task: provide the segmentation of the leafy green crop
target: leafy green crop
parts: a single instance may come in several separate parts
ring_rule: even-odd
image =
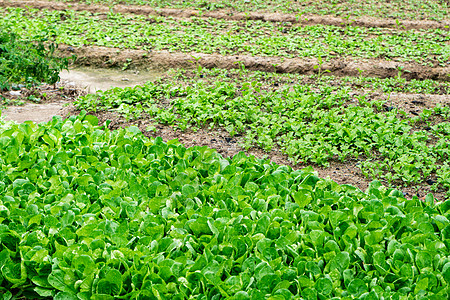
[[[63,58],[57,58],[52,55],[55,49],[54,44],[50,44],[49,49],[45,48],[42,42],[34,44],[20,40],[15,34],[5,32],[0,30],[0,91],[4,89],[9,89],[13,83],[37,84],[43,82],[52,84],[58,82],[60,70],[68,68],[68,60]]]
[[[247,149],[257,146],[266,151],[279,148],[295,163],[302,162],[326,165],[332,160],[359,160],[363,174],[371,178],[384,179],[388,184],[407,185],[426,181],[439,170],[438,175],[440,179],[448,176],[448,169],[441,169],[449,154],[450,132],[444,123],[435,123],[435,119],[448,118],[448,107],[437,106],[434,111],[426,110],[414,118],[407,117],[405,113],[394,108],[386,110],[385,100],[368,101],[363,94],[354,96],[349,87],[320,85],[313,87],[300,83],[294,83],[277,87],[263,87],[261,81],[256,78],[252,81],[214,80],[216,76],[207,79],[196,76],[194,80],[182,78],[182,73],[179,80],[162,80],[131,88],[118,88],[81,97],[74,102],[77,108],[92,111],[114,111],[129,120],[143,117],[184,130],[202,127],[213,128],[221,127],[228,131],[231,136],[241,136],[242,146]],[[447,180],[438,179],[436,187],[448,189],[450,185]],[[416,126],[424,123],[430,128],[426,130]],[[219,74],[228,71],[214,70],[207,77],[215,72]]]
[[[63,121],[56,117],[48,124],[0,124],[0,286],[4,299],[15,297],[66,299],[268,299],[401,299],[423,298],[444,299],[449,297],[450,269],[450,201],[436,203],[430,194],[423,203],[416,197],[407,201],[399,191],[383,187],[374,181],[365,194],[353,187],[318,178],[308,169],[294,171],[290,168],[239,154],[231,159],[224,159],[213,150],[203,147],[186,148],[174,141],[164,143],[161,138],[147,139],[134,127],[112,131],[96,126],[97,119],[83,114]]]
[[[104,16],[87,12],[38,10],[30,9],[0,9],[3,16],[0,25],[28,39],[45,38],[56,42],[75,46],[92,45],[130,49],[181,51],[191,53],[217,53],[223,55],[231,55],[242,54],[256,56],[278,56],[291,58],[304,57],[323,57],[323,62],[335,57],[379,58],[400,61],[414,61],[424,65],[439,66],[448,66],[450,61],[450,36],[447,30],[399,30],[375,28],[347,27],[317,25],[313,26],[288,25],[280,23],[257,21],[230,21],[208,18],[193,17],[186,19],[179,19],[116,14],[111,12]]]

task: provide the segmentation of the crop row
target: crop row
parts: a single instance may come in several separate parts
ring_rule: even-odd
[[[64,120],[55,117],[50,123],[0,123],[0,290],[4,298],[103,299],[306,299],[405,299],[431,297],[444,300],[449,297],[450,269],[450,201],[435,203],[431,193],[423,203],[416,197],[407,201],[399,191],[383,187],[374,181],[365,194],[353,187],[318,178],[308,169],[294,171],[289,167],[281,166],[240,153],[231,159],[224,159],[213,150],[203,147],[185,148],[176,141],[164,143],[161,138],[148,139],[135,127],[112,131],[96,126],[98,121],[95,117],[82,115]]]
[[[257,81],[262,83],[262,88],[273,88],[282,85],[289,85],[295,83],[304,83],[309,85],[312,90],[322,88],[326,86],[345,86],[352,89],[352,93],[366,93],[375,92],[388,94],[393,93],[428,94],[450,94],[450,83],[437,81],[428,79],[422,80],[407,80],[401,77],[403,73],[399,69],[398,76],[390,78],[379,78],[359,76],[355,77],[348,77],[324,76],[325,72],[321,75],[303,75],[288,73],[277,73],[254,71],[247,70],[243,64],[238,62],[237,65],[238,69],[223,70],[221,69],[207,69],[197,66],[196,70],[192,71],[183,70],[183,69],[172,70],[168,73],[173,74],[175,79],[180,79],[187,83],[191,81],[196,82],[201,77],[203,81],[212,82],[217,80],[224,81],[234,81],[238,83],[242,81]],[[193,65],[195,65],[195,55],[193,58]]]
[[[446,122],[440,123],[435,119],[448,120],[450,108],[438,106],[432,110],[424,109],[417,117],[411,118],[397,108],[384,106],[386,101],[366,99],[365,93],[352,93],[350,87],[320,85],[312,87],[302,83],[266,88],[260,81],[224,80],[227,71],[213,69],[206,78],[222,72],[225,76],[204,80],[197,74],[196,80],[186,79],[182,76],[172,79],[161,80],[132,88],[116,88],[79,98],[75,103],[77,108],[92,111],[114,111],[128,119],[137,119],[145,116],[159,123],[171,125],[183,131],[201,127],[226,129],[232,136],[242,136],[242,144],[247,149],[256,145],[268,152],[278,146],[294,163],[309,162],[326,166],[330,160],[340,160],[359,159],[361,168],[368,177],[385,179],[389,183],[411,184],[425,181],[432,175],[438,175],[436,187],[450,188],[450,169],[446,162],[450,149],[450,132]]]
[[[401,19],[419,19],[443,20],[448,16],[450,7],[446,1],[433,0],[429,1],[409,1],[395,0],[381,3],[378,1],[372,0],[356,1],[358,0],[332,1],[320,1],[298,0],[291,1],[277,0],[268,1],[262,0],[220,0],[214,1],[196,0],[190,1],[174,0],[170,1],[164,0],[122,0],[117,3],[122,3],[138,5],[146,5],[154,7],[167,8],[188,8],[202,10],[212,10],[227,9],[242,12],[256,11],[273,12],[279,12],[301,14],[335,15],[350,19],[354,17],[375,17]],[[111,1],[101,0],[82,0],[76,2],[95,3],[102,3],[111,5]]]
[[[322,57],[326,60],[333,57],[381,58],[389,60],[412,61],[431,66],[448,66],[450,59],[450,33],[444,30],[402,30],[371,28],[326,26],[322,25],[304,26],[258,21],[234,21],[198,18],[180,19],[134,15],[124,15],[112,13],[105,15],[97,15],[86,12],[37,10],[16,8],[0,10],[3,15],[0,21],[0,26],[31,40],[44,38],[49,40],[74,46],[90,45],[149,50],[163,50],[200,53],[218,53],[224,55],[246,54],[256,56],[279,56],[288,58],[299,57]]]

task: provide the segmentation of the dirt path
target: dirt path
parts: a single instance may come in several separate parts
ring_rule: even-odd
[[[408,80],[415,79],[430,79],[444,81],[450,81],[450,67],[433,68],[410,62],[398,62],[379,59],[367,59],[345,58],[334,59],[325,63],[318,70],[313,67],[319,65],[317,58],[292,59],[276,57],[260,57],[243,55],[229,56],[223,56],[216,54],[194,54],[164,51],[150,53],[144,50],[136,50],[89,46],[77,48],[65,45],[60,45],[59,52],[62,56],[69,57],[75,54],[77,58],[76,64],[85,66],[106,67],[117,67],[127,64],[136,67],[145,67],[157,70],[165,70],[169,68],[196,68],[200,66],[206,68],[238,69],[242,67],[246,69],[270,72],[303,74],[307,75],[321,73],[337,76],[359,76],[385,78],[398,76],[400,67],[404,68],[400,77]]]
[[[74,2],[33,1],[27,0],[0,0],[0,7],[29,7],[41,9],[63,10],[68,9],[79,11],[85,11],[107,13],[112,9],[116,13],[124,13],[146,15],[157,15],[167,17],[169,16],[178,18],[196,16],[207,18],[213,18],[229,20],[261,20],[271,22],[280,22],[299,23],[303,25],[314,25],[318,24],[340,26],[377,27],[407,29],[435,29],[450,30],[450,20],[441,21],[421,20],[406,20],[380,19],[368,17],[345,19],[327,15],[323,16],[318,15],[306,14],[299,16],[292,14],[251,12],[247,13],[235,12],[227,10],[207,11],[202,11],[187,9],[158,9],[145,6],[131,5],[116,5],[112,6],[94,4],[90,5],[82,3]]]
[[[0,106],[1,116],[8,121],[15,121],[20,123],[25,121],[40,122],[47,122],[51,120],[53,116],[67,116],[69,111],[68,107],[78,96],[86,94],[84,89],[72,82],[67,81],[63,81],[53,85],[44,84],[32,89],[21,88],[19,91],[0,91]],[[22,105],[11,105],[4,107],[2,101],[6,103],[22,103]]]
[[[22,106],[11,106],[1,112],[3,116],[6,121],[15,121],[21,123],[27,121],[31,121],[36,123],[45,122],[52,120],[53,116],[64,116],[64,104],[68,103],[65,101],[61,101],[57,102],[53,102],[41,104],[27,103]]]

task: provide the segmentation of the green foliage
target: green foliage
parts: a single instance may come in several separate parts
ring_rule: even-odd
[[[68,59],[54,57],[55,46],[51,43],[47,50],[42,42],[32,43],[21,40],[14,34],[0,31],[0,90],[9,89],[12,84],[23,83],[30,85],[44,82],[52,84],[58,82],[60,70],[68,68]]]
[[[414,61],[424,65],[449,67],[450,55],[448,43],[450,39],[449,31],[437,29],[433,30],[401,30],[380,28],[346,27],[318,25],[304,26],[297,24],[287,27],[279,23],[247,20],[243,21],[235,21],[196,17],[181,19],[154,17],[149,21],[147,16],[137,15],[123,15],[110,12],[106,17],[87,12],[35,10],[31,9],[10,8],[0,10],[3,14],[0,25],[29,39],[43,38],[74,46],[93,45],[100,46],[157,51],[164,50],[191,53],[217,53],[223,55],[231,55],[242,54],[254,56],[276,56],[292,58],[305,57],[323,57],[323,63],[334,57],[379,58],[398,61]]]
[[[279,147],[294,163],[303,162],[326,166],[332,160],[360,160],[360,167],[366,176],[373,179],[384,179],[388,184],[409,185],[426,181],[433,173],[438,175],[437,188],[450,188],[449,169],[443,163],[449,158],[450,132],[446,122],[431,124],[434,119],[448,119],[448,107],[437,107],[433,110],[424,110],[418,117],[410,118],[397,109],[384,110],[384,101],[367,101],[363,95],[353,98],[351,89],[346,86],[328,86],[327,81],[314,85],[295,83],[274,88],[263,85],[264,79],[254,76],[250,82],[239,78],[235,80],[224,80],[231,74],[226,71],[212,70],[202,76],[209,79],[202,80],[197,76],[193,79],[184,79],[182,74],[177,79],[153,82],[132,88],[116,89],[80,97],[75,103],[77,108],[92,111],[116,111],[128,120],[144,117],[182,130],[202,128],[224,128],[233,136],[241,137],[243,147],[247,149],[256,146],[266,151]],[[430,124],[427,130],[416,128],[419,123]]]
[[[0,290],[8,298],[15,293],[31,299],[50,297],[57,299],[299,299],[377,299],[428,298],[445,299],[449,297],[450,270],[449,254],[450,228],[449,201],[436,204],[430,194],[424,203],[415,197],[407,202],[399,191],[383,187],[374,181],[365,193],[353,187],[318,178],[308,169],[293,171],[290,167],[281,166],[240,153],[231,159],[225,159],[213,150],[203,147],[186,148],[175,141],[164,143],[161,138],[147,139],[134,127],[112,131],[96,126],[97,118],[82,114],[63,121],[56,117],[48,124],[0,124]]]
[[[196,0],[187,1],[179,0],[123,0],[119,1],[93,0],[81,0],[87,3],[124,3],[138,5],[146,5],[154,7],[169,8],[188,8],[208,11],[222,9],[230,9],[242,12],[254,11],[296,13],[299,19],[304,14],[334,15],[345,18],[369,16],[381,18],[395,18],[398,25],[402,24],[396,19],[423,19],[442,20],[448,17],[450,7],[447,0],[435,0],[427,1],[413,0],[405,1],[399,0],[385,1],[381,3],[375,0],[314,1],[306,0],[296,0],[292,1],[278,0],[267,1],[263,0],[218,0],[214,1]],[[302,18],[307,19],[307,15]]]

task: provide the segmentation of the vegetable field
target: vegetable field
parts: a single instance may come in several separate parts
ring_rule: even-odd
[[[277,1],[242,0],[198,1],[41,1],[13,0],[0,2],[0,86],[0,108],[30,102],[50,103],[54,93],[70,107],[47,123],[0,121],[0,299],[206,299],[258,300],[319,299],[450,299],[450,33],[448,1]],[[164,70],[162,77],[137,86],[87,93],[58,80],[59,71],[76,66],[116,67],[137,73],[145,69]]]
[[[423,203],[420,199],[406,200],[399,191],[382,187],[378,182],[373,182],[365,194],[353,187],[318,178],[308,169],[294,171],[290,168],[239,154],[228,160],[206,147],[187,148],[175,142],[164,143],[161,138],[148,139],[135,127],[111,131],[98,127],[96,117],[80,115],[63,121],[57,118],[47,124],[1,125],[2,165],[7,166],[0,174],[2,199],[0,228],[2,245],[1,258],[2,288],[7,299],[16,291],[26,297],[53,297],[57,299],[185,299],[190,298],[213,299],[225,298],[240,299],[286,299],[297,298],[376,299],[380,297],[398,299],[405,295],[447,297],[450,278],[448,201],[435,204],[431,193]]]

